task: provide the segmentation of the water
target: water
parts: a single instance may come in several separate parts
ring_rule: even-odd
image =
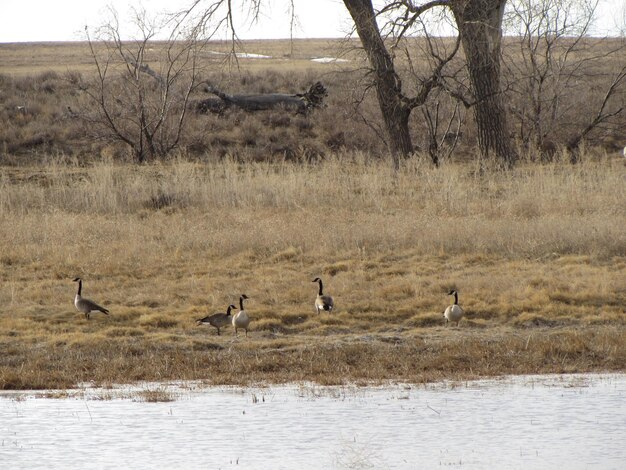
[[[51,393],[0,393],[0,468],[109,468],[296,469],[342,469],[349,468],[402,469],[425,468],[514,469],[626,469],[626,374],[604,375],[533,376],[420,386],[395,385],[383,387],[326,387],[295,385],[261,388],[205,388],[192,383],[174,385],[145,384],[133,389],[86,389],[64,398],[41,398]],[[156,390],[175,397],[174,402],[141,402],[136,391]]]

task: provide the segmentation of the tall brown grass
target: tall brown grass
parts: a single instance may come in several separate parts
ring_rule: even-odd
[[[241,163],[233,160],[204,164],[182,158],[140,167],[105,160],[86,167],[69,158],[49,159],[45,167],[0,167],[0,388],[63,387],[90,380],[100,383],[198,377],[218,384],[255,381],[316,380],[322,383],[392,379],[417,381],[485,374],[623,369],[625,362],[626,244],[623,163],[612,160],[585,159],[579,164],[522,165],[510,172],[485,171],[470,164],[447,164],[437,170],[415,158],[395,174],[387,164],[363,154],[343,154],[315,163]],[[244,292],[250,297],[251,339],[234,339],[230,328],[221,336],[195,325],[194,319],[222,309]],[[75,275],[85,279],[84,293],[112,311],[87,321],[72,308]],[[458,290],[467,315],[459,328],[444,328],[442,314],[450,287]],[[316,289],[311,280],[320,274],[328,292],[335,297],[336,312],[315,316],[313,305]]]
[[[388,164],[360,154],[352,155],[339,154],[318,164],[256,163],[241,165],[233,160],[207,165],[180,159],[171,163],[137,167],[104,161],[88,167],[52,160],[44,167],[28,170],[4,168],[0,181],[0,214],[4,219],[6,232],[24,242],[45,236],[54,250],[62,246],[66,230],[80,229],[74,238],[93,237],[104,241],[116,236],[131,248],[136,237],[152,237],[156,226],[168,222],[159,232],[159,240],[209,247],[221,255],[248,250],[278,252],[295,246],[300,252],[335,253],[339,251],[412,249],[416,254],[494,254],[515,257],[541,257],[555,253],[588,255],[604,259],[624,254],[626,235],[623,229],[624,206],[623,167],[617,160],[592,161],[575,166],[559,164],[524,166],[512,172],[483,174],[471,165],[450,165],[438,170],[417,160],[408,161],[400,173],[393,173]],[[186,226],[193,220],[195,231]]]

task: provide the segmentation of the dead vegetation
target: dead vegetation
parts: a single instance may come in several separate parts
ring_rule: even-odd
[[[84,382],[104,384],[194,378],[218,385],[311,380],[324,384],[391,380],[416,382],[506,374],[624,370],[626,359],[626,235],[622,162],[586,156],[579,165],[559,163],[523,165],[509,173],[482,171],[468,164],[445,164],[440,169],[412,160],[395,175],[386,163],[359,155],[340,154],[316,164],[223,162],[206,164],[182,160],[141,166],[103,162],[87,166],[51,158],[47,166],[0,168],[0,389],[65,388]],[[232,328],[225,328],[221,337],[196,325],[194,319],[221,310],[245,292],[250,298],[247,308],[252,318],[250,337],[234,339]],[[100,300],[112,314],[87,321],[72,306],[76,275],[89,282],[89,295]],[[459,327],[444,327],[443,313],[450,289],[458,289],[466,315]],[[333,314],[315,314],[316,285],[310,281],[319,274],[336,301]],[[157,393],[145,400],[166,399]]]
[[[466,122],[459,125],[459,146],[434,169],[428,152],[428,122],[411,123],[421,148],[395,172],[388,165],[384,144],[368,122],[378,112],[372,95],[361,96],[358,112],[354,111],[355,90],[362,90],[358,69],[362,59],[354,49],[342,56],[351,62],[331,65],[311,63],[312,56],[338,56],[336,42],[299,40],[292,50],[286,41],[247,42],[248,51],[274,57],[266,60],[242,60],[239,73],[220,72],[206,78],[227,93],[300,93],[320,79],[328,89],[327,106],[306,116],[270,111],[251,114],[236,110],[217,115],[190,114],[180,148],[163,159],[135,166],[124,148],[95,137],[81,119],[81,83],[91,75],[85,44],[0,45],[0,259],[0,389],[42,389],[175,379],[196,379],[219,385],[312,380],[322,384],[398,381],[419,382],[521,373],[623,371],[626,366],[626,250],[624,165],[611,153],[626,137],[617,131],[588,135],[576,166],[557,144],[568,135],[549,136],[556,143],[547,159],[538,158],[536,149],[523,150],[520,165],[509,173],[490,170],[489,162],[475,163],[475,131]],[[221,310],[245,292],[251,298],[246,307],[252,318],[250,337],[234,339],[230,326],[219,335],[195,325],[195,319]],[[77,275],[89,282],[89,295],[102,301],[112,314],[87,321],[72,306]],[[444,327],[443,313],[450,289],[458,289],[466,315],[458,328]],[[320,275],[336,303],[332,314],[314,314],[316,287],[310,280]],[[602,85],[585,87],[576,99],[585,104],[597,98]],[[172,398],[158,389],[146,391],[142,399],[156,402]],[[584,122],[586,111],[581,104],[567,120],[574,127]],[[217,54],[206,59],[219,70],[224,57]],[[25,49],[34,59],[25,66]],[[602,66],[610,70],[617,66],[608,60]],[[218,53],[229,44],[214,44]],[[192,99],[207,98],[200,90]]]
[[[263,94],[268,93],[301,94],[319,80],[329,90],[322,109],[317,109],[308,116],[276,110],[252,114],[239,110],[227,110],[219,115],[190,112],[187,116],[181,137],[172,156],[178,154],[201,161],[213,162],[226,157],[242,161],[313,161],[329,157],[338,152],[363,152],[380,157],[389,154],[381,137],[380,114],[374,93],[366,93],[362,70],[363,58],[353,42],[300,40],[291,47],[288,41],[253,41],[242,44],[245,51],[271,56],[267,59],[241,58],[239,70],[225,68],[223,51],[229,51],[229,44],[214,43],[202,58],[202,67],[210,71],[202,78],[227,94]],[[85,162],[106,158],[122,161],[132,161],[132,154],[127,147],[95,131],[86,118],[92,110],[84,88],[93,79],[94,69],[86,43],[69,44],[0,44],[0,142],[0,161],[6,164],[29,164],[46,161],[50,155],[61,155]],[[590,116],[594,116],[614,73],[623,66],[617,57],[608,54],[593,70],[580,71],[572,97],[566,89],[559,96],[559,102],[571,103],[565,112],[555,112],[548,130],[543,130],[538,149],[529,144],[527,122],[520,118],[514,126],[522,157],[533,160],[550,159],[564,148],[573,135],[587,127]],[[412,138],[418,158],[432,161],[434,157],[462,161],[475,158],[476,130],[450,98],[438,95],[423,110],[431,112],[429,120],[417,112],[411,119]],[[596,129],[585,135],[584,146],[614,155],[625,145],[626,114],[622,113],[615,116],[611,125]],[[588,64],[587,50],[593,46],[599,55],[622,46],[619,39],[607,40],[599,46],[590,38],[577,59]],[[523,92],[511,93],[507,100],[512,116],[526,115],[527,97]],[[522,60],[514,39],[507,39],[505,49],[508,59],[514,64]],[[190,94],[190,108],[194,109],[210,96],[200,86]],[[146,50],[146,62],[158,70],[159,42]],[[521,83],[520,71],[509,70],[506,79],[510,90]],[[310,61],[318,56],[343,57],[347,62],[325,64]],[[411,58],[411,66],[419,71],[427,66],[425,59],[419,55]],[[115,97],[124,95],[112,82],[111,92]],[[423,45],[406,44],[409,49],[420,51]],[[435,113],[438,129],[432,128]],[[445,124],[453,121],[454,126],[448,130]],[[24,56],[33,57],[27,65]],[[614,107],[624,106],[618,99]]]

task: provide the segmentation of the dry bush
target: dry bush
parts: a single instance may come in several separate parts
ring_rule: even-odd
[[[166,402],[170,402],[175,400],[175,397],[168,391],[164,387],[160,387],[156,389],[151,389],[143,390],[139,391],[135,399],[138,401],[151,403]]]
[[[72,146],[84,136],[81,124],[73,119],[68,107],[73,101],[76,94],[75,86],[63,76],[53,72],[46,72],[38,75],[15,78],[0,75],[0,120],[3,124],[0,128],[0,148],[2,152],[1,158],[5,160],[13,156],[19,156],[48,153],[52,151],[66,153],[70,155],[74,153]]]

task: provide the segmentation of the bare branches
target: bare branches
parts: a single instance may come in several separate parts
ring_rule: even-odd
[[[370,0],[343,0],[354,21],[355,27],[369,61],[370,69],[367,75],[371,80],[369,86],[375,88],[387,135],[387,141],[394,160],[394,168],[398,168],[398,155],[406,156],[414,152],[409,129],[409,116],[414,109],[425,105],[432,92],[437,89],[451,89],[455,86],[454,82],[447,84],[448,69],[459,50],[461,43],[459,36],[451,45],[449,39],[436,38],[428,34],[428,29],[423,15],[438,7],[444,10],[450,7],[451,0],[436,0],[420,4],[410,1],[399,1],[385,2],[383,8],[376,12]],[[453,78],[459,73],[458,69],[450,73]],[[408,35],[419,33],[420,39]],[[425,48],[420,51],[420,46],[425,44]],[[402,51],[403,55],[399,56],[398,51]]]
[[[623,92],[621,86],[626,83],[626,65],[615,75],[600,104],[598,110],[593,118],[582,130],[579,134],[570,140],[567,145],[570,150],[577,148],[582,140],[594,129],[611,118],[620,114],[624,111],[624,106],[622,105],[611,111],[607,111],[607,108],[613,96],[619,92]]]
[[[289,5],[288,12],[290,20],[290,57],[292,57],[294,52],[293,48],[294,30],[299,24],[298,18],[296,14],[295,3],[294,5],[294,0],[290,0]]]
[[[624,86],[623,71],[614,75],[603,66],[606,58],[619,54],[623,54],[626,46],[618,41],[614,41],[615,46],[607,48],[611,41],[588,38],[598,4],[597,0],[510,0],[511,9],[507,21],[507,30],[522,34],[518,52],[505,59],[504,64],[510,68],[509,90],[520,99],[511,109],[518,123],[521,140],[527,147],[543,148],[544,140],[560,143],[573,150],[596,129],[622,112],[621,108],[613,104]],[[585,121],[579,113],[581,105],[597,101],[597,111],[590,121]],[[582,84],[587,83],[591,76],[596,85],[590,89]]]
[[[86,30],[91,56],[97,72],[95,81],[83,88],[90,101],[90,107],[80,114],[99,138],[122,142],[130,147],[135,161],[140,162],[167,154],[177,147],[183,133],[188,104],[192,90],[197,86],[201,72],[197,58],[205,43],[192,34],[199,32],[197,28],[187,28],[184,20],[188,17],[169,18],[166,23],[170,28],[170,40],[156,45],[151,41],[159,31],[154,22],[149,20],[144,11],[135,11],[135,24],[140,33],[140,38],[132,41],[123,41],[116,13],[112,11],[111,19],[99,29],[99,42],[95,42]],[[186,35],[186,31],[191,31],[191,36]],[[160,69],[155,71],[153,63]]]
[[[408,100],[408,104],[412,109],[423,104],[424,104],[431,91],[436,87],[444,87],[445,89],[444,82],[443,71],[447,64],[450,63],[458,51],[460,46],[460,36],[457,37],[453,48],[447,56],[442,56],[437,52],[430,36],[426,35],[426,40],[430,54],[430,59],[434,61],[435,65],[430,73],[429,77],[423,80],[416,96]]]
[[[165,87],[166,85],[165,81],[162,76],[152,69],[148,64],[144,63],[137,62],[135,58],[131,57],[123,51],[120,51],[121,56],[122,56],[128,65],[133,67],[139,72],[145,73],[154,78],[158,82],[161,87]]]
[[[448,116],[443,133],[441,130],[442,124],[445,119],[440,113],[441,105],[440,101],[436,100],[433,111],[432,107],[426,106],[422,107],[422,114],[427,125],[428,152],[434,165],[438,167],[442,160],[449,158],[452,153],[457,146],[462,133],[461,128],[463,119],[459,101],[455,102],[452,113]]]
[[[437,7],[448,7],[451,0],[433,0],[417,6],[413,1],[407,0],[387,3],[378,13],[379,17],[395,13],[390,22],[390,26],[395,39],[395,43],[391,48],[395,48],[401,40],[417,23],[422,21],[422,16],[427,12]]]
[[[227,31],[231,47],[227,60],[233,61],[238,65],[237,50],[241,47],[241,42],[237,30],[237,22],[235,6],[239,7],[239,11],[247,16],[243,22],[254,24],[260,21],[263,0],[244,0],[237,2],[230,0],[193,0],[188,7],[182,9],[171,16],[172,21],[194,25],[190,34],[199,39],[210,40],[221,32]],[[292,8],[292,21],[295,21],[295,9]]]

